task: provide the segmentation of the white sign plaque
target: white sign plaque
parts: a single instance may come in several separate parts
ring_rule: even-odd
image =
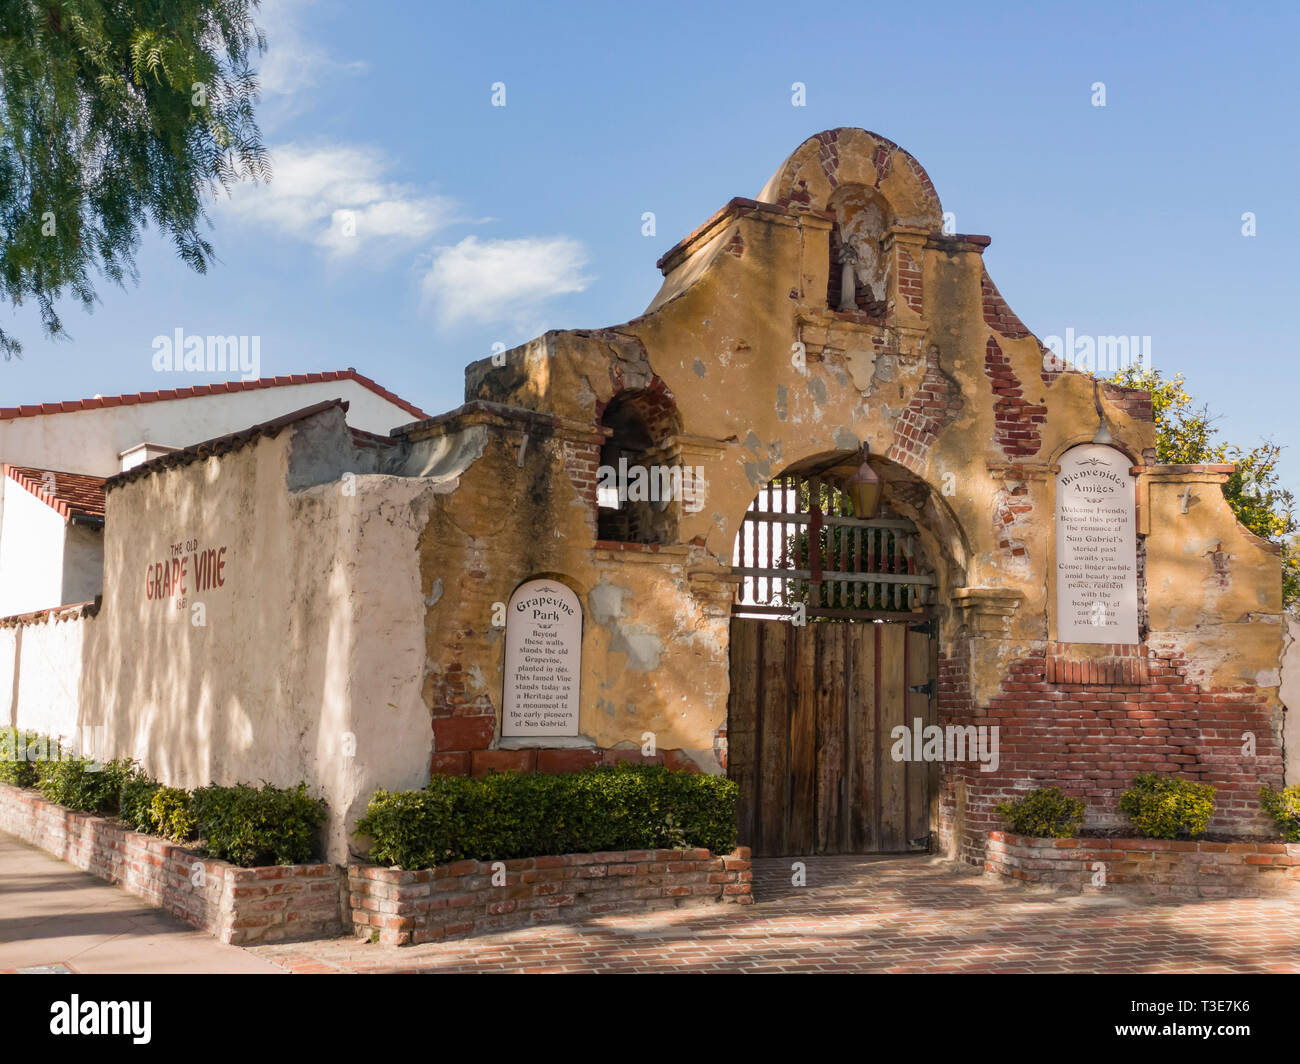
[[[1056,482],[1056,597],[1057,637],[1059,641],[1092,644],[1137,644],[1138,626],[1135,479],[1130,472],[1132,461],[1120,451],[1106,445],[1088,444],[1070,449],[1062,456]]]
[[[521,585],[512,596],[507,611],[502,737],[549,736],[577,736],[579,732],[579,689],[582,627],[582,612],[578,596],[566,586],[554,580],[532,580]]]

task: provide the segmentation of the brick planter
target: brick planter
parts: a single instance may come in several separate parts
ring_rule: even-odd
[[[366,865],[349,865],[352,918],[356,934],[390,945],[406,945],[612,913],[727,903],[752,904],[750,850],[742,847],[729,856],[715,856],[705,849],[610,852],[539,857],[496,862],[467,860],[429,870],[409,871]]]
[[[210,859],[157,837],[132,831],[115,821],[69,809],[43,799],[37,791],[0,784],[0,830],[18,837],[79,868],[118,885],[129,892],[232,945],[332,936],[342,933],[342,869],[330,864],[240,868],[223,861]]]
[[[1029,884],[1045,885],[1072,892],[1123,892],[1180,897],[1250,897],[1300,891],[1300,844],[1245,842],[1170,841],[1141,838],[1087,838],[1043,839],[995,831],[988,833],[985,870]],[[1104,872],[1104,883],[1093,883],[1099,872]]]

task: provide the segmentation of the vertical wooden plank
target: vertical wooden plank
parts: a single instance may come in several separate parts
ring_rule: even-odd
[[[851,731],[850,776],[846,792],[846,815],[848,822],[847,850],[857,853],[876,852],[878,848],[877,815],[877,674],[878,668],[876,646],[880,624],[850,624],[850,655],[846,696],[846,717]]]
[[[929,834],[929,790],[930,762],[910,762],[907,767],[907,816],[905,840],[910,847],[911,841]],[[908,685],[922,685],[930,678],[930,662],[929,637],[923,632],[908,630],[909,625],[899,625],[905,629]],[[924,692],[907,692],[909,727],[914,727],[913,721],[919,719],[926,728],[933,722],[932,697]]]
[[[834,625],[810,624],[805,626],[787,626],[792,630],[790,643],[794,648],[793,682],[791,692],[790,747],[790,772],[791,787],[789,853],[805,855],[816,852],[817,735],[818,643],[824,630]]]
[[[728,774],[737,784],[740,791],[737,810],[739,844],[752,847],[756,845],[755,824],[758,796],[756,790],[757,775],[756,710],[758,699],[758,626],[762,623],[752,619],[732,618],[730,626],[730,673],[731,683],[728,706],[727,736],[728,740]]]
[[[906,761],[894,761],[892,754],[896,741],[892,733],[897,726],[911,723],[906,719],[907,703],[904,685],[906,626],[895,623],[876,625],[880,635],[880,745],[879,768],[881,773],[880,846],[882,852],[901,852],[906,850],[905,806],[906,802]]]
[[[786,637],[792,626],[780,621],[762,621],[760,625],[761,664],[760,675],[761,689],[758,709],[762,741],[758,788],[760,804],[759,829],[763,856],[779,856],[787,853],[789,801],[789,727],[787,657]]]
[[[817,853],[844,853],[844,799],[848,793],[845,772],[846,687],[846,654],[851,629],[861,626],[844,623],[818,625],[820,649],[816,692],[816,789]]]

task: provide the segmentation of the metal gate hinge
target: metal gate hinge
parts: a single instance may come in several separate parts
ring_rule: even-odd
[[[932,679],[923,684],[910,685],[908,688],[909,692],[930,695],[934,695],[934,682]]]
[[[932,617],[923,622],[908,625],[908,631],[926,635],[928,637],[933,638],[936,634],[936,628],[935,619]]]

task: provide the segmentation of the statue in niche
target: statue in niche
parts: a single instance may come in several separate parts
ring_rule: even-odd
[[[889,222],[889,211],[883,200],[872,190],[862,186],[846,186],[837,192],[828,205],[836,216],[836,233],[839,245],[836,261],[839,266],[841,282],[838,309],[848,311],[864,309],[858,298],[859,292],[866,295],[865,303],[878,313],[883,312],[888,293],[888,264],[881,247]]]

